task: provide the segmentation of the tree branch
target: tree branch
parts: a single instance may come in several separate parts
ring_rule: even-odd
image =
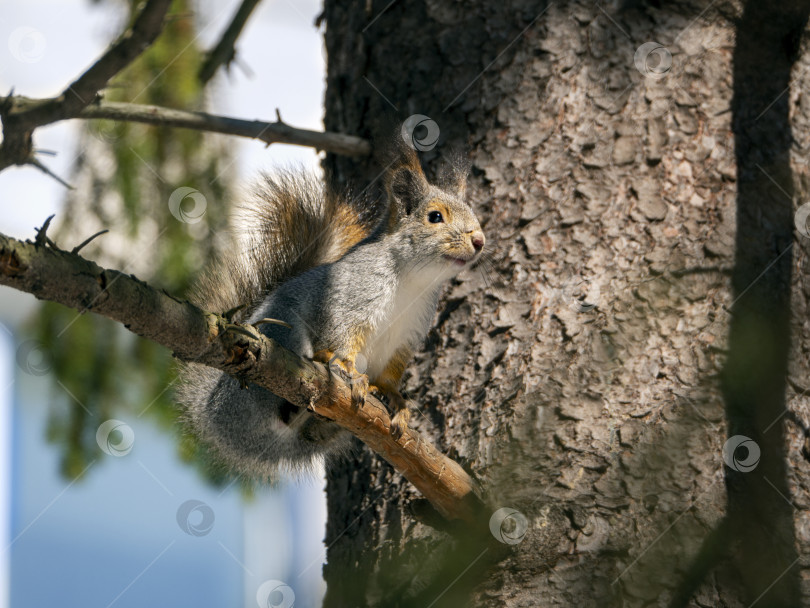
[[[130,28],[125,31],[93,65],[71,84],[57,97],[28,111],[24,117],[26,121],[37,125],[46,124],[74,116],[93,101],[101,90],[105,88],[110,79],[128,65],[152,44],[161,32],[165,16],[172,0],[149,0]]]
[[[137,122],[215,132],[259,139],[268,144],[285,143],[305,146],[349,156],[369,155],[371,148],[370,143],[359,137],[333,133],[324,133],[291,127],[280,120],[273,123],[255,120],[251,121],[218,116],[202,112],[190,112],[154,106],[109,102],[98,99],[98,93],[107,85],[108,81],[146,49],[160,33],[171,0],[149,0],[133,24],[96,62],[56,98],[34,99],[10,95],[0,101],[0,116],[3,126],[3,139],[0,145],[0,171],[9,166],[30,164],[48,170],[34,158],[33,133],[37,127],[71,118],[102,119]],[[210,61],[220,62],[230,43],[232,57],[232,46],[258,0],[245,0],[211,56]]]
[[[94,64],[55,98],[46,99],[27,107],[24,111],[15,111],[15,106],[7,99],[0,106],[0,117],[3,123],[3,141],[0,145],[0,170],[13,164],[28,164],[32,157],[32,134],[37,127],[73,117],[94,100],[110,79],[130,63],[153,43],[162,30],[163,22],[172,0],[148,0],[144,8],[135,20],[132,26],[125,31]]]
[[[135,122],[221,133],[262,140],[265,144],[282,143],[311,147],[342,155],[353,156],[369,155],[371,148],[369,142],[359,137],[337,133],[320,132],[292,127],[281,121],[267,122],[256,120],[246,120],[215,115],[202,112],[192,112],[155,106],[103,101],[86,107],[80,114],[79,118],[96,119],[106,119]]]
[[[82,109],[76,117],[83,119],[103,119],[150,124],[160,126],[184,128],[238,136],[261,140],[267,144],[280,143],[299,145],[348,156],[362,156],[370,154],[371,146],[368,141],[356,136],[295,128],[281,121],[268,122],[227,117],[201,112],[192,112],[149,105],[114,102],[99,100]],[[33,99],[20,96],[7,97],[5,102],[17,112],[25,113],[27,108],[40,106],[51,100],[44,99]]]
[[[206,84],[213,76],[221,65],[230,65],[235,56],[235,43],[252,12],[261,0],[243,0],[233,19],[214,48],[208,52],[198,74],[198,78],[202,84]]]
[[[153,288],[133,276],[102,268],[76,254],[47,245],[44,236],[37,243],[25,242],[0,234],[0,283],[32,294],[39,299],[57,302],[84,312],[89,310],[119,322],[132,332],[171,349],[177,358],[204,364],[263,387],[294,404],[331,420],[351,432],[386,460],[421,492],[444,517],[472,522],[479,521],[482,504],[476,494],[474,482],[460,465],[446,457],[414,430],[408,428],[398,440],[391,437],[389,413],[381,402],[370,395],[361,408],[352,403],[350,387],[320,364],[303,358],[279,345],[256,330],[253,337],[226,329],[227,322],[222,316],[205,311]]]

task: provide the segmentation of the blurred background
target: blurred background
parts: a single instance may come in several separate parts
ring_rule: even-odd
[[[322,473],[300,481],[259,486],[218,469],[180,428],[171,395],[175,377],[170,352],[132,336],[112,322],[35,300],[32,296],[0,286],[0,607],[67,605],[141,607],[155,602],[176,607],[208,605],[251,606],[282,583],[294,592],[296,606],[318,606],[325,589],[321,578],[325,509]],[[48,235],[68,250],[101,229],[110,230],[81,251],[87,258],[134,275],[181,296],[228,232],[232,204],[259,170],[298,163],[319,172],[319,159],[313,150],[200,133],[102,121],[69,121],[38,129],[35,142],[44,165],[75,188],[70,190],[31,166],[0,172],[0,232],[21,239],[31,238],[49,215],[56,214]],[[114,80],[106,99],[208,111],[246,119],[274,120],[277,107],[286,123],[299,127],[321,130],[324,69],[322,34],[314,23],[321,6],[314,0],[267,0],[259,4],[237,43],[237,60],[204,88],[196,76],[205,52],[218,41],[241,1],[177,0],[171,12],[174,16],[155,45]],[[0,8],[0,92],[36,97],[54,96],[88,67],[132,19],[132,0],[1,0]],[[179,188],[191,188],[203,196],[182,201],[194,218],[172,216],[167,200]],[[270,601],[289,602],[287,589]]]

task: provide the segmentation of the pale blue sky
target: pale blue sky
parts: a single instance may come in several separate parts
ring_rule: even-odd
[[[58,453],[44,441],[47,407],[74,407],[68,395],[52,392],[51,377],[26,374],[14,362],[18,326],[36,306],[35,298],[0,286],[0,548],[0,607],[44,606],[54,603],[87,607],[169,605],[174,607],[207,605],[256,606],[256,591],[266,579],[281,579],[296,592],[296,606],[315,605],[323,592],[321,573],[325,510],[322,480],[315,478],[259,493],[257,500],[246,506],[233,488],[224,492],[201,485],[197,475],[176,459],[173,438],[130,416],[124,420],[136,434],[132,452],[120,458],[105,456],[91,465],[84,480],[72,485],[58,475]],[[308,0],[264,0],[260,5],[238,43],[240,55],[254,73],[250,79],[237,67],[229,77],[218,77],[214,85],[214,111],[244,118],[272,120],[278,107],[286,123],[306,128],[321,129],[324,68],[321,35],[312,25],[321,3]],[[106,6],[92,6],[85,0],[0,0],[0,93],[15,92],[32,97],[54,95],[92,62],[120,30],[121,13]],[[0,173],[0,232],[28,239],[49,214],[60,212],[63,188],[32,168],[13,168]],[[312,150],[235,139],[236,173],[245,181],[258,170],[292,162],[317,167],[317,157]],[[35,146],[58,153],[43,160],[59,175],[68,176],[75,154],[77,125],[69,121],[37,130]],[[178,506],[188,499],[202,500],[212,508],[216,518],[211,533],[197,538],[182,531],[175,520]],[[198,11],[202,28],[200,43],[206,48],[215,41],[240,2],[205,0]],[[9,571],[13,574],[9,596]]]

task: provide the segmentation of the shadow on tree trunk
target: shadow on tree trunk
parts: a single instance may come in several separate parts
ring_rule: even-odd
[[[732,118],[738,176],[735,265],[732,277],[732,315],[729,331],[729,357],[723,376],[729,438],[724,447],[728,508],[725,520],[707,538],[671,606],[685,606],[706,574],[724,558],[728,557],[745,589],[746,601],[761,606],[797,606],[800,602],[799,572],[790,489],[787,477],[787,441],[783,423],[786,412],[785,394],[790,340],[790,310],[793,237],[793,178],[790,163],[791,130],[789,106],[792,66],[797,59],[801,37],[810,9],[809,3],[787,1],[767,4],[749,0],[737,25],[734,52]]]

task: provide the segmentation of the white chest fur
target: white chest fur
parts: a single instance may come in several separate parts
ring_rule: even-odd
[[[382,372],[393,355],[401,346],[410,346],[415,349],[424,338],[435,313],[437,294],[444,277],[425,273],[421,276],[406,277],[397,287],[388,305],[383,307],[378,318],[372,320],[375,329],[361,353],[366,359],[367,365],[366,373],[372,382]]]

